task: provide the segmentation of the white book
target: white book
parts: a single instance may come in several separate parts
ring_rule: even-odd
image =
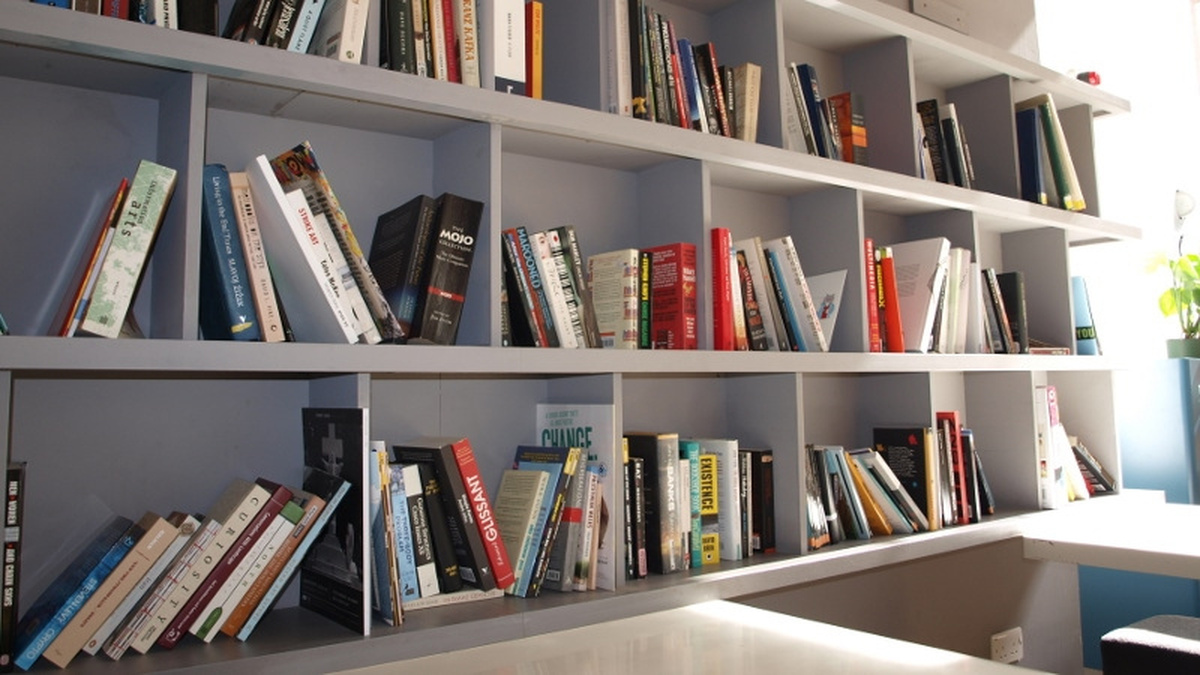
[[[476,0],[454,0],[455,24],[459,42],[459,56],[461,83],[469,86],[480,87],[481,81],[479,59],[479,46],[477,4]]]
[[[552,320],[559,340],[559,346],[565,348],[580,348],[579,335],[582,327],[577,312],[573,320],[567,300],[560,268],[555,261],[548,237],[544,231],[528,234],[536,256],[537,267],[553,316]]]
[[[1056,388],[1050,385],[1038,385],[1034,391],[1034,404],[1039,494],[1039,505],[1044,509],[1055,509],[1064,506],[1068,501],[1068,478],[1054,439],[1054,427],[1058,425],[1056,395]]]
[[[605,80],[603,90],[606,96],[606,109],[611,113],[626,117],[632,117],[632,99],[628,0],[603,0],[601,12],[601,38],[607,54],[605,61],[606,68],[603,73]]]
[[[324,245],[328,262],[339,287],[339,294],[343,310],[352,322],[357,335],[357,341],[366,344],[378,344],[382,339],[360,289],[355,280],[349,264],[336,240],[331,224],[324,213],[313,212],[314,227],[317,229]]]
[[[957,302],[954,308],[954,317],[952,342],[954,349],[954,353],[967,353],[967,337],[971,321],[970,306],[972,255],[970,249],[958,248],[958,264],[950,286],[956,292],[952,293]]]
[[[419,594],[421,598],[439,595],[440,589],[437,574],[437,563],[434,555],[426,508],[424,503],[425,495],[418,464],[405,464],[400,467],[400,473],[403,483],[407,504],[413,551]],[[407,605],[408,601],[402,599],[402,603]]]
[[[267,251],[280,300],[297,341],[351,343],[357,342],[358,334],[343,310],[339,291],[342,284],[334,276],[328,260],[328,251],[320,237],[302,190],[284,193],[265,155],[259,155],[246,169],[265,247]]]
[[[930,524],[922,509],[911,496],[887,463],[876,451],[872,450],[869,454],[865,452],[862,457],[868,467],[874,469],[884,488],[896,499],[900,500],[900,505],[910,519],[916,521],[919,530],[926,531],[930,529]]]
[[[934,237],[894,244],[890,247],[894,261],[898,299],[906,348],[910,351],[925,353],[930,351],[933,339],[932,332],[938,304],[941,285],[947,272],[950,244],[946,237]]]
[[[796,315],[795,320],[804,340],[804,350],[811,352],[828,352],[828,346],[805,275],[802,268],[797,250],[791,236],[782,237],[763,241],[764,250],[774,253],[779,263],[782,279],[792,308]]]
[[[970,262],[967,270],[968,284],[967,297],[965,348],[965,353],[991,353],[991,346],[985,323],[985,313],[983,283],[983,279],[978,262]]]
[[[587,264],[588,284],[592,297],[603,348],[638,349],[638,249],[629,248],[589,256]]]
[[[525,9],[523,0],[496,0],[478,5],[481,82],[483,87],[520,95],[526,95],[525,68]]]
[[[717,458],[718,494],[718,513],[720,556],[721,560],[741,560],[746,554],[742,546],[742,504],[740,496],[741,475],[739,453],[739,442],[735,439],[697,438],[701,445],[701,454],[714,454]]]
[[[362,63],[365,36],[370,0],[327,0],[327,4],[319,19],[310,52],[349,63]]]
[[[430,67],[433,71],[428,75],[435,79],[447,81],[449,69],[445,36],[445,14],[441,2],[431,1],[426,6],[429,16],[429,32],[427,36],[431,49]]]

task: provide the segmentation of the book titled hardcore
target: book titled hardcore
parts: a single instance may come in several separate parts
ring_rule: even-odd
[[[484,203],[449,193],[445,193],[438,198],[438,214],[429,256],[427,283],[415,314],[412,340],[450,346],[455,343],[466,298],[470,274]]]

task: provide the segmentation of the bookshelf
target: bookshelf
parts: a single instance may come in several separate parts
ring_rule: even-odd
[[[1032,400],[1035,384],[1057,385],[1065,422],[1107,466],[1118,467],[1118,436],[1113,424],[1114,363],[1102,357],[868,354],[861,246],[940,234],[974,251],[984,266],[1025,270],[1036,337],[1072,344],[1067,247],[1095,241],[1138,238],[1138,228],[1100,218],[1090,144],[1092,116],[1126,111],[1129,103],[875,0],[682,0],[659,4],[691,39],[716,41],[722,62],[759,61],[765,83],[757,144],[614,116],[600,109],[604,52],[597,29],[600,3],[548,2],[546,101],[537,101],[395,73],[368,64],[354,65],[13,1],[0,4],[0,138],[17,153],[0,171],[9,211],[0,252],[0,306],[15,335],[0,339],[0,420],[7,456],[28,461],[25,571],[55,564],[58,541],[78,534],[81,504],[125,513],[205,508],[230,478],[262,476],[300,482],[300,409],[307,405],[368,407],[372,436],[394,442],[424,433],[471,436],[491,493],[516,444],[532,439],[536,402],[612,403],[619,428],[664,428],[692,435],[732,436],[776,451],[776,505],[781,553],[695,573],[618,584],[616,593],[547,594],[411,613],[399,629],[377,624],[367,640],[299,608],[294,586],[246,644],[225,640],[120,660],[77,659],[72,672],[184,669],[252,672],[300,665],[323,670],[362,666],[653,612],[708,599],[744,597],[1009,541],[1037,506]],[[368,242],[377,216],[420,192],[453,191],[486,204],[458,347],[219,343],[198,340],[201,168],[208,161],[243,167],[255,154],[279,152],[310,139],[362,243]],[[700,352],[616,352],[500,348],[500,229],[520,224],[535,230],[568,223],[577,227],[585,253],[686,240],[699,244],[700,279],[708,280],[708,228],[727,225],[736,237],[793,235],[808,274],[848,268],[847,303],[829,354],[712,352],[709,284],[700,284]],[[983,524],[806,552],[802,543],[803,443],[868,444],[872,425],[931,422],[935,409],[959,408],[973,430],[1004,513]],[[180,170],[179,184],[134,309],[148,340],[43,338],[87,232],[116,182],[144,156]],[[967,125],[1010,112],[1014,100],[1047,90],[1060,101],[1090,211],[1073,214],[1015,199],[1015,143],[1002,129],[975,151],[995,160],[979,190],[967,190],[917,179],[910,103],[922,95],[954,98]],[[868,120],[874,166],[855,166],[782,150],[784,66],[791,59],[817,62],[826,92],[852,86],[886,102]]]

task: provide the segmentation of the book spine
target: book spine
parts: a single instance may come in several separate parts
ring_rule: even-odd
[[[668,574],[682,569],[681,532],[678,508],[678,436],[635,435],[630,437],[630,453],[643,459],[646,465],[644,476],[646,537],[647,556],[650,571],[661,574]]]
[[[20,555],[22,547],[22,529],[24,518],[24,503],[26,462],[9,462],[6,477],[4,517],[3,561],[2,566],[3,576],[0,582],[0,664],[10,667],[13,662],[14,639],[18,618],[20,579]]]
[[[1084,277],[1076,275],[1071,277],[1071,296],[1073,311],[1076,353],[1083,355],[1097,355],[1101,353],[1087,289],[1086,281]]]
[[[700,566],[717,564],[720,559],[719,494],[717,471],[717,456],[709,453],[700,453],[698,462],[699,494],[701,521]]]
[[[703,563],[701,520],[700,447],[698,442],[689,440],[680,442],[681,472],[686,468],[688,476],[686,499],[682,500],[686,503],[687,511],[681,511],[682,528],[687,534],[688,550],[684,553],[689,559],[689,567],[699,568]]]
[[[582,319],[585,339],[588,347],[597,348],[602,346],[595,308],[587,281],[587,277],[584,267],[584,260],[574,226],[567,225],[556,228],[557,236],[563,243],[564,254],[571,272],[572,281],[582,312]]]
[[[732,298],[733,286],[733,271],[730,267],[732,241],[730,229],[716,226],[710,230],[713,271],[712,281],[713,331],[713,350],[735,350],[734,322]]]
[[[297,14],[301,0],[278,0],[266,35],[265,43],[268,47],[282,49],[287,47],[291,34],[295,29]]]
[[[866,298],[866,314],[868,329],[868,350],[874,353],[883,352],[883,345],[879,310],[881,306],[878,284],[878,278],[875,254],[874,240],[868,237],[864,239],[864,262]]]
[[[162,222],[176,182],[177,172],[173,169],[143,159],[136,172],[116,226],[115,235],[105,255],[86,313],[78,330],[92,335],[115,338],[119,335]]]
[[[564,348],[578,348],[577,313],[573,316],[567,301],[565,289],[560,275],[560,271],[553,258],[553,254],[545,232],[535,232],[528,235],[533,250],[539,274],[552,316],[552,321],[558,335],[559,345]]]
[[[409,464],[400,466],[400,471],[403,478],[408,516],[417,580],[417,592],[420,597],[429,597],[440,593],[437,574],[437,566],[429,523],[423,484],[418,465]]]
[[[638,283],[637,300],[638,298],[637,313],[638,320],[637,327],[637,349],[649,349],[653,348],[652,333],[653,308],[652,303],[652,278],[653,256],[648,250],[639,250],[638,255],[637,279]]]
[[[787,275],[785,271],[786,262],[782,260],[779,252],[773,249],[766,249],[765,253],[774,288],[787,334],[788,342],[792,351],[806,351],[807,347],[800,325],[800,318],[790,290],[787,283]]]
[[[391,527],[391,514],[390,475],[386,445],[382,451],[379,447],[384,441],[372,441],[368,457],[368,517],[370,537],[371,565],[371,597],[372,607],[387,625],[397,625],[395,619],[400,616],[399,586],[395,539]]]
[[[303,0],[296,12],[296,16],[293,22],[294,26],[288,40],[286,48],[289,52],[308,53],[317,23],[327,0]]]
[[[526,95],[532,98],[539,99],[544,98],[544,10],[543,3],[538,0],[530,0],[525,3],[525,57]]]
[[[491,86],[497,91],[524,96],[527,90],[527,85],[525,81],[524,4],[516,0],[498,0],[489,4],[493,14],[492,29],[487,53],[492,63],[491,71],[494,81]]]
[[[915,107],[922,126],[923,136],[923,144],[928,150],[936,182],[951,183],[944,146],[938,108],[937,99],[931,99],[918,102]]]
[[[427,514],[434,554],[439,589],[442,594],[450,594],[464,587],[457,560],[456,545],[449,529],[449,521],[445,509],[445,501],[441,495],[441,486],[432,463],[417,463],[425,498],[425,507]]]
[[[397,615],[404,602],[414,600],[420,596],[420,588],[417,576],[417,571],[408,504],[408,487],[402,465],[391,465],[389,469],[391,474],[389,482],[392,520],[390,524],[395,541],[395,557],[400,585],[398,599],[400,604],[396,608]]]
[[[543,586],[560,591],[573,591],[573,576],[579,553],[578,549],[583,527],[587,482],[582,480],[571,480],[561,516],[558,535],[554,540],[554,544],[548,560],[546,573],[543,582]]]
[[[262,336],[256,310],[253,306],[246,259],[236,217],[229,172],[223,165],[208,164],[203,169],[204,199],[202,206],[203,237],[202,242],[203,269],[202,276],[201,317],[206,339],[261,340]]]
[[[651,331],[654,349],[698,349],[696,283],[697,278],[695,245],[687,241],[649,249],[652,256],[651,271]]]
[[[516,227],[515,232],[516,241],[522,272],[526,274],[532,296],[535,300],[534,305],[537,312],[536,316],[542,320],[538,330],[544,330],[546,339],[546,346],[557,348],[560,344],[560,328],[554,322],[548,294],[545,285],[546,281],[542,277],[539,271],[538,256],[530,239],[529,234],[524,227]]]
[[[246,260],[246,269],[255,311],[263,342],[280,342],[285,340],[285,331],[276,293],[268,264],[246,172],[229,172],[230,188],[238,230]]]
[[[566,324],[570,326],[570,336],[575,348],[585,348],[589,346],[584,324],[584,313],[581,294],[577,291],[575,279],[569,258],[570,254],[566,247],[559,230],[553,229],[539,234],[539,240],[544,239],[547,245],[543,257],[548,252],[551,270],[561,292],[566,312]]]
[[[882,292],[885,316],[884,321],[886,351],[894,353],[903,353],[906,349],[901,312],[899,302],[899,294],[895,270],[895,262],[888,247],[878,248],[881,283],[880,288]]]
[[[736,253],[737,270],[742,298],[743,311],[749,349],[755,351],[764,351],[768,349],[767,338],[767,328],[760,307],[760,303],[745,251],[739,249]]]
[[[800,325],[805,337],[806,345],[814,345],[813,351],[827,352],[828,347],[807,282],[797,251],[790,237],[785,237],[784,251],[790,270],[789,283],[793,283],[799,297],[799,304],[797,310],[801,317]]]

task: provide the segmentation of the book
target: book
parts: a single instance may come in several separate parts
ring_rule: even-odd
[[[257,317],[262,340],[266,342],[281,342],[287,339],[287,331],[271,274],[255,209],[248,177],[244,171],[228,172],[234,213],[246,261],[246,274],[255,313]]]
[[[1089,493],[1094,494],[1110,493],[1116,490],[1116,479],[1077,437],[1070,437],[1071,448],[1077,463],[1087,483]]]
[[[379,67],[415,75],[417,59],[415,37],[416,33],[413,24],[413,0],[382,0],[380,13],[381,22]]]
[[[1071,500],[1071,489],[1062,456],[1058,452],[1054,438],[1056,428],[1059,424],[1057,402],[1057,389],[1052,385],[1039,385],[1034,387],[1034,416],[1036,440],[1039,495],[1039,506],[1044,509],[1059,509]],[[1069,458],[1074,464],[1074,458]]]
[[[977,496],[978,507],[975,511],[981,519],[983,515],[994,515],[996,503],[984,470],[983,463],[975,444],[973,430],[964,427],[960,432],[960,438],[964,448],[964,454],[971,456],[974,469],[974,483]]]
[[[387,625],[395,625],[402,619],[397,545],[392,524],[389,457],[384,442],[372,440],[367,460],[368,470],[368,519],[371,542],[371,607]]]
[[[543,16],[544,12],[543,3],[538,0],[527,0],[525,4],[525,51],[526,95],[532,98],[539,99],[544,98],[544,39]]]
[[[734,249],[744,253],[746,265],[754,293],[753,299],[764,329],[765,349],[769,351],[788,351],[786,330],[783,326],[777,297],[767,263],[761,237],[756,236],[732,242]],[[744,302],[747,297],[744,292]]]
[[[860,491],[860,496],[863,491],[867,492],[887,524],[892,533],[911,533],[916,530],[913,522],[896,499],[874,466],[873,461],[874,450],[868,447],[847,450],[847,461],[853,475],[857,474],[854,480]]]
[[[410,335],[427,265],[437,208],[436,199],[420,193],[403,204],[380,215],[377,220],[368,257],[368,264],[400,326],[400,334],[405,337]]]
[[[712,259],[712,269],[713,349],[725,351],[734,350],[736,346],[733,297],[735,272],[731,264],[734,259],[732,255],[732,239],[730,229],[722,227],[713,227],[710,231]]]
[[[362,59],[370,0],[325,0],[326,4],[317,23],[311,42],[310,52],[347,63],[361,63]]]
[[[830,104],[837,112],[837,130],[841,143],[843,161],[861,165],[869,165],[868,152],[868,138],[866,125],[865,102],[863,95],[858,92],[842,92],[828,97]]]
[[[468,288],[469,277],[476,248],[476,243],[484,206],[481,202],[447,192],[438,197],[438,212],[431,243],[432,247],[428,255],[428,267],[423,290],[419,295],[410,341],[446,345],[455,344]]]
[[[42,655],[50,662],[61,668],[66,668],[100,626],[112,613],[147,571],[163,554],[178,532],[177,528],[155,513],[147,511],[125,535],[133,539],[127,551],[113,567],[107,575],[45,650]]]
[[[246,641],[264,615],[272,608],[279,595],[290,583],[308,556],[309,551],[319,538],[330,535],[330,523],[336,522],[335,515],[352,487],[351,481],[312,466],[305,466],[302,492],[319,497],[326,505],[318,511],[315,519],[307,526],[294,534],[301,538],[294,551],[287,559],[262,597],[236,635],[238,641]]]
[[[356,343],[360,337],[345,310],[341,300],[342,280],[334,276],[320,232],[306,199],[300,190],[284,191],[265,155],[258,155],[246,168],[255,210],[265,248],[269,252],[269,260],[280,303],[286,313],[288,323],[298,341]]]
[[[883,339],[881,313],[883,298],[880,288],[874,241],[872,237],[865,237],[863,241],[864,265],[864,287],[866,299],[866,313],[868,332],[868,351],[874,353],[883,352]]]
[[[585,491],[582,534],[577,541],[576,561],[572,571],[573,590],[580,591],[597,590],[600,563],[599,558],[600,544],[608,519],[602,487],[602,464],[598,461],[589,461],[575,480],[585,483]]]
[[[949,257],[949,240],[944,237],[933,237],[893,244],[889,247],[897,281],[897,301],[904,337],[906,351],[924,353],[929,352],[932,346],[934,320],[938,306],[938,294],[946,275]]]
[[[1017,353],[1020,348],[1012,329],[1012,323],[1009,319],[1010,314],[1005,297],[1000,288],[999,275],[994,268],[987,268],[982,271],[986,309],[986,319],[991,337],[993,353]]]
[[[9,461],[6,474],[4,508],[3,559],[0,581],[0,669],[12,669],[14,660],[15,632],[18,622],[21,570],[22,531],[24,520],[24,509],[27,463],[23,461]]]
[[[1029,353],[1030,340],[1026,304],[1026,294],[1023,271],[1010,271],[996,274],[996,282],[1004,302],[1006,318],[1013,341],[1014,353]]]
[[[411,542],[416,581],[416,593],[407,598],[402,595],[401,599],[402,603],[410,603],[418,597],[429,597],[440,593],[437,568],[425,499],[424,485],[418,465],[393,463],[392,468],[393,474],[402,480],[409,535]]]
[[[200,323],[205,339],[256,341],[263,339],[256,310],[253,305],[245,253],[236,218],[229,173],[226,167],[220,164],[206,164],[203,169],[203,195],[201,218]]]
[[[482,85],[501,92],[526,96],[525,63],[525,9],[522,0],[499,0],[495,2],[482,3],[478,6],[480,47],[480,72]]]
[[[341,280],[345,280],[344,296],[350,300],[350,309],[362,343],[373,344],[383,340],[394,341],[402,337],[400,325],[374,276],[346,215],[329,181],[326,173],[320,166],[311,143],[306,140],[271,159],[270,163],[283,190],[289,192],[298,189],[302,191],[312,214],[323,214],[328,223],[332,239],[329,243],[336,244],[336,250],[331,252]]]
[[[623,435],[628,440],[629,456],[642,459],[644,466],[643,483],[647,562],[649,571],[658,574],[669,574],[683,569],[682,526],[678,509],[678,475],[679,437],[678,433],[628,432]]]
[[[822,157],[837,159],[825,109],[822,105],[823,98],[820,92],[819,80],[816,69],[812,64],[800,63],[795,66],[799,81],[801,94],[812,131],[816,153]]]
[[[112,569],[135,543],[137,532],[133,531],[135,524],[125,516],[113,515],[93,533],[71,560],[38,596],[21,617],[14,632],[13,663],[22,670],[29,670],[93,593]]]
[[[941,528],[940,495],[938,491],[938,458],[936,448],[927,437],[927,429],[922,427],[875,427],[873,431],[873,444],[878,456],[887,467],[924,518],[922,529],[936,530]]]
[[[973,459],[966,454],[961,438],[962,423],[959,412],[954,410],[937,411],[935,418],[940,432],[947,442],[950,452],[950,469],[953,480],[951,486],[953,491],[951,497],[956,524],[967,524],[971,522],[972,513],[971,484],[968,478],[972,473]]]
[[[758,295],[758,289],[749,266],[747,252],[735,246],[735,258],[740,295],[742,299],[742,311],[748,349],[754,351],[768,351],[768,328],[760,308],[761,304]]]
[[[653,255],[647,250],[639,250],[638,255],[637,278],[637,349],[651,349],[653,346],[651,329],[652,315],[652,305],[651,286]]]
[[[716,457],[720,560],[741,560],[748,554],[742,546],[741,527],[743,510],[740,498],[741,470],[738,454],[739,445],[737,439],[725,438],[699,438],[701,455],[710,454]]]
[[[734,98],[735,122],[733,132],[733,137],[752,142],[757,142],[758,124],[761,90],[762,69],[759,64],[747,62],[733,67]]]
[[[537,538],[532,549],[533,553],[527,561],[522,580],[513,593],[520,597],[537,597],[545,578],[553,548],[562,522],[563,508],[570,490],[570,484],[581,476],[586,457],[579,446],[519,445],[515,450],[512,469],[541,470],[548,472],[549,483],[539,508],[535,530]]]
[[[368,505],[364,491],[369,489],[367,457],[369,446],[367,409],[351,407],[306,407],[301,410],[301,428],[305,471],[314,468],[349,482],[347,494],[327,521],[318,538],[311,543],[300,566],[300,606],[316,612],[362,635],[369,635],[371,619],[368,569],[363,566],[369,562]]]
[[[948,167],[948,174],[951,184],[970,189],[973,183],[968,159],[969,155],[961,125],[958,118],[956,106],[953,102],[938,106],[938,114],[942,132],[942,141],[944,145],[944,152]]]
[[[115,338],[120,335],[170,202],[177,179],[177,170],[146,160],[141,160],[130,185],[128,194],[122,204],[113,238],[106,250],[84,315],[77,329],[78,334]]]
[[[638,249],[626,248],[590,255],[587,260],[588,278],[588,288],[592,296],[596,319],[603,347],[621,349],[636,349],[638,344]]]
[[[567,294],[570,283],[562,278],[568,271],[557,263],[545,230],[526,233],[533,253],[533,262],[536,266],[560,347],[567,348],[578,348],[583,337],[580,316],[574,303],[568,301]]]
[[[881,323],[883,331],[883,349],[888,352],[901,353],[907,351],[905,338],[903,313],[899,300],[899,289],[892,250],[890,246],[878,246],[876,250],[878,273],[877,284],[881,307]]]
[[[464,582],[459,571],[455,542],[450,532],[449,521],[446,515],[444,501],[441,496],[442,488],[435,469],[432,464],[416,463],[423,489],[424,502],[433,550],[439,592],[444,594],[456,592],[463,588]]]
[[[823,492],[820,465],[816,457],[815,448],[807,446],[804,452],[804,459],[803,463],[805,471],[804,498],[804,509],[806,516],[805,531],[807,548],[811,551],[831,543],[830,518],[824,507]]]
[[[550,472],[536,469],[505,469],[501,476],[494,507],[495,517],[502,539],[515,573],[514,582],[505,589],[508,593],[515,594],[523,580],[528,586],[527,569],[534,567],[529,562],[531,555],[536,556],[536,547],[540,542],[539,515],[547,489]]]
[[[710,453],[701,453],[699,457],[698,464],[700,515],[700,566],[718,564],[720,560],[719,483],[717,476],[717,456]]]
[[[749,454],[752,492],[750,501],[751,551],[757,553],[774,553],[776,549],[774,470],[774,451],[767,448],[739,448],[739,452]]]
[[[249,557],[263,536],[269,532],[273,522],[282,508],[291,498],[291,490],[284,486],[270,483],[261,479],[255,482],[266,490],[267,497],[252,497],[251,507],[246,513],[250,516],[240,523],[241,530],[229,546],[221,551],[220,559],[194,589],[186,602],[157,640],[157,644],[165,648],[173,648],[188,632],[197,633],[211,629],[212,613],[220,608],[221,595],[226,583],[245,558]],[[231,529],[232,523],[225,523],[225,530]]]
[[[579,307],[585,344],[590,348],[598,348],[603,346],[598,325],[594,303],[588,284],[586,263],[574,226],[566,225],[547,230],[547,235],[553,251],[561,248],[563,262],[569,271],[571,291]]]
[[[684,557],[687,563],[684,567],[695,568],[702,566],[702,550],[700,478],[699,456],[700,452],[700,443],[694,439],[679,439],[679,464],[680,490],[678,490],[680,506],[679,510],[683,540]]]
[[[286,49],[293,52],[308,53],[321,15],[325,8],[328,0],[302,0],[296,11],[296,16],[293,21],[294,26],[289,36]]]
[[[789,315],[789,322],[799,334],[798,345],[803,345],[802,351],[827,352],[829,347],[806,276],[801,265],[797,249],[790,234],[779,238],[764,240],[763,247],[774,259],[777,283],[784,293],[790,308],[785,313]]]
[[[821,331],[827,343],[832,343],[833,336],[843,299],[847,270],[844,269],[808,276],[807,280]]]
[[[1021,198],[1034,203],[1046,205],[1049,201],[1043,169],[1043,159],[1045,155],[1045,147],[1039,110],[1036,106],[1015,112],[1015,124],[1017,136],[1020,191]]]
[[[1086,209],[1086,202],[1061,123],[1053,96],[1049,92],[1016,102],[1015,108],[1017,112],[1030,108],[1035,108],[1039,110],[1042,132],[1060,207],[1069,211],[1082,211]]]
[[[1100,347],[1088,292],[1086,278],[1075,274],[1070,280],[1071,285],[1070,289],[1073,312],[1073,320],[1075,339],[1075,350],[1077,354],[1088,355],[1098,355],[1102,353]]]
[[[87,256],[81,258],[68,288],[73,291],[65,297],[52,325],[56,330],[56,334],[63,337],[70,337],[75,333],[86,312],[99,272],[105,253],[113,238],[126,194],[129,188],[129,178],[122,178],[108,203],[108,208],[103,211],[93,243]]]
[[[652,342],[655,349],[698,349],[697,269],[696,246],[686,241],[646,248],[652,254],[651,301],[652,313],[651,324]]]
[[[385,458],[386,471],[389,475],[388,488],[390,527],[394,545],[392,558],[395,562],[398,578],[398,607],[420,597],[421,591],[420,581],[418,576],[416,555],[408,497],[411,482],[413,490],[419,488],[420,484],[419,470],[414,466],[406,475],[403,464],[387,462],[389,457],[385,449],[381,456]],[[381,473],[385,470],[381,466]]]
[[[82,647],[81,651],[90,655],[96,655],[121,628],[131,621],[135,611],[145,599],[148,594],[189,542],[200,524],[199,517],[181,512],[174,512],[166,519],[175,529],[171,541],[167,542],[161,554],[153,564],[137,579],[133,588],[120,602]]]
[[[462,437],[418,437],[393,446],[393,462],[430,464],[437,479],[437,493],[444,511],[444,516],[453,546],[459,575],[463,581],[483,590],[507,587],[500,586],[477,522],[475,509],[471,505],[472,493],[468,491],[464,475],[460,472],[455,455],[459,448],[470,449],[469,440]],[[502,547],[502,541],[497,537],[493,544]],[[430,484],[426,480],[426,493],[430,494]],[[513,575],[510,567],[508,574]]]
[[[870,478],[865,475],[858,462],[853,459],[847,450],[842,454],[851,479],[853,488],[863,508],[871,534],[882,536],[891,535],[895,530],[892,523],[877,496],[877,492],[868,482]]]
[[[917,102],[916,111],[921,125],[922,137],[922,145],[928,152],[933,171],[933,176],[926,176],[942,183],[952,183],[944,146],[941,119],[939,113],[939,102],[935,99],[928,99]]]
[[[301,0],[277,0],[268,25],[264,44],[269,47],[278,49],[285,48],[289,43],[291,34],[295,28],[298,10]]]
[[[498,598],[502,598],[505,590],[498,588],[486,591],[472,587],[465,587],[457,591],[419,599],[412,601],[405,609],[411,611],[473,602]]]

